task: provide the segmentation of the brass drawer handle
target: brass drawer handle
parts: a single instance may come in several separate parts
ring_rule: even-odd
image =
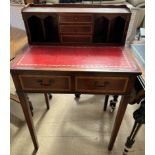
[[[42,86],[51,86],[54,81],[54,80],[51,79],[47,82],[49,83],[44,83],[43,80],[37,80],[38,83]]]
[[[110,83],[111,82],[106,81],[102,83],[95,81],[94,84],[95,87],[100,87],[100,88],[108,86]]]

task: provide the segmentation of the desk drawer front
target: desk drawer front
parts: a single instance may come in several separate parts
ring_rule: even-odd
[[[92,26],[90,25],[61,25],[60,28],[60,33],[67,34],[91,34],[92,32]]]
[[[91,40],[92,37],[89,35],[62,35],[61,38],[62,43],[91,43],[92,38]]]
[[[59,22],[62,23],[74,23],[72,24],[77,23],[92,23],[93,17],[92,19],[92,15],[88,14],[67,14],[65,15],[60,15],[59,18]]]
[[[22,75],[18,78],[20,78],[21,84],[23,89],[26,90],[43,90],[60,91],[69,91],[70,89],[70,77],[68,76],[50,76],[36,75],[30,76],[32,75]]]
[[[76,85],[75,87],[76,91],[83,92],[88,92],[105,93],[103,92],[108,93],[125,93],[127,86],[128,82],[128,78],[124,77],[82,77],[78,76],[80,77],[76,77]]]

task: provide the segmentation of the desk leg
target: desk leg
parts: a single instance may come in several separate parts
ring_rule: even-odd
[[[28,126],[29,130],[34,146],[36,150],[39,148],[38,142],[36,134],[34,127],[34,126],[31,113],[30,108],[28,104],[29,104],[27,99],[27,95],[25,93],[21,92],[17,92],[20,102],[22,108],[26,121],[26,122]]]
[[[114,143],[116,139],[119,129],[125,113],[128,103],[129,99],[129,97],[130,96],[127,95],[123,96],[118,109],[114,124],[113,129],[111,135],[110,141],[109,143],[108,150],[110,150],[110,152],[113,148]]]

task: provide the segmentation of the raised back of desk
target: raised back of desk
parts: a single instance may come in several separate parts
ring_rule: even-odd
[[[22,14],[24,21],[28,38],[29,44],[36,45],[66,45],[120,45],[124,45],[125,43],[126,36],[131,14],[130,10],[124,6],[115,6],[93,5],[68,4],[46,5],[33,5],[31,4],[22,9]]]

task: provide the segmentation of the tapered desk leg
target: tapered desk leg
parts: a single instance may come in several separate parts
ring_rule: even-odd
[[[127,95],[123,96],[118,109],[114,124],[113,129],[111,135],[110,141],[108,146],[108,150],[112,150],[113,148],[114,143],[116,139],[119,129],[125,113],[128,103],[129,97],[130,96]]]
[[[22,92],[17,92],[20,102],[25,118],[28,126],[29,130],[34,146],[36,150],[39,148],[38,142],[36,134],[34,127],[34,126],[31,113],[30,108],[28,104],[29,104],[27,98],[26,94]]]

